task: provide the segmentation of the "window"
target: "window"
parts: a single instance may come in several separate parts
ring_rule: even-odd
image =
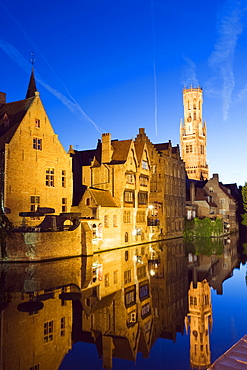
[[[132,291],[127,292],[125,296],[125,300],[126,306],[127,306],[131,305],[135,303],[135,290],[130,290]]]
[[[124,284],[127,284],[131,282],[131,270],[128,270],[124,271]]]
[[[146,160],[142,160],[142,169],[144,169],[148,170],[148,162]]]
[[[105,215],[104,218],[104,227],[107,228],[109,227],[109,224],[108,215]]]
[[[37,210],[40,206],[40,196],[31,196],[30,199],[30,211],[33,212],[37,211]]]
[[[124,201],[125,203],[129,203],[133,204],[134,202],[134,192],[132,191],[125,191],[124,194]]]
[[[128,261],[129,255],[128,251],[125,251],[125,261]]]
[[[144,211],[137,211],[136,222],[138,223],[142,223],[146,222],[146,212]]]
[[[63,213],[67,212],[67,198],[62,198],[62,213]]]
[[[193,150],[191,143],[190,145],[186,145],[186,153],[190,153],[194,151]]]
[[[62,187],[64,187],[65,189],[66,185],[66,170],[62,170]]]
[[[109,273],[105,274],[104,278],[105,286],[106,287],[110,286],[109,285]]]
[[[62,317],[61,320],[60,331],[61,329],[60,334],[61,336],[65,336],[65,317]]]
[[[143,204],[147,204],[148,199],[148,195],[145,191],[145,193],[143,192],[139,192],[138,195],[138,202],[139,206],[141,204],[145,205]]]
[[[86,198],[85,202],[86,206],[90,206],[90,198]]]
[[[130,184],[134,184],[135,180],[134,182],[135,179],[134,174],[126,174],[126,183]]]
[[[54,187],[54,168],[46,168],[46,186],[53,187]]]
[[[145,285],[140,286],[139,290],[139,294],[140,300],[144,300],[145,298],[149,297],[149,288],[148,283],[145,283]]]
[[[125,209],[123,216],[123,222],[126,223],[131,223],[131,216],[130,211],[126,211]]]
[[[117,215],[113,215],[113,227],[117,227]]]
[[[141,266],[137,268],[137,275],[138,279],[141,279],[146,277],[146,266],[144,265],[145,266]]]
[[[140,176],[140,186],[142,186],[147,187],[148,185],[148,177],[142,176]]]
[[[118,271],[114,271],[113,278],[114,284],[117,284],[118,278]]]
[[[49,322],[44,323],[44,342],[48,342],[53,340],[54,325],[53,321],[49,321]]]
[[[150,311],[150,304],[149,303],[145,304],[144,306],[142,306],[141,310],[141,314],[142,318],[143,318],[149,315]]]
[[[36,128],[40,128],[40,120],[39,119],[35,119],[35,126]]]
[[[128,242],[128,232],[125,232],[125,242]]]
[[[36,137],[34,138],[33,139],[33,149],[40,150],[42,150],[42,139]]]

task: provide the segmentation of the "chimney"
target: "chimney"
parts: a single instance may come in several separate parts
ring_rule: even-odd
[[[0,106],[6,103],[6,93],[2,92],[0,92]]]
[[[110,133],[106,133],[102,134],[102,148],[101,163],[109,163],[111,160],[111,137]]]
[[[219,175],[217,174],[213,174],[213,179],[215,179],[218,183],[219,181]]]

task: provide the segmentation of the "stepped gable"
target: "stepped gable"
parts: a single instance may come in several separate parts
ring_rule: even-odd
[[[19,125],[22,121],[26,113],[32,104],[35,97],[34,97],[23,100],[4,104],[0,108],[0,150],[4,150],[4,144],[9,143],[16,131]]]

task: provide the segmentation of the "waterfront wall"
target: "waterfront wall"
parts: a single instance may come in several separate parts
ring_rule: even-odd
[[[4,262],[14,261],[12,262],[23,261],[36,261],[56,259],[70,257],[78,256],[82,254],[81,233],[81,224],[75,230],[69,231],[47,232],[13,232],[6,240],[6,245],[3,251],[1,260]]]

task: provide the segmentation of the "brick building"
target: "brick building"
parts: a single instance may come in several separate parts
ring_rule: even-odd
[[[34,76],[34,72],[32,71],[26,97],[24,100],[7,103],[5,99],[6,93],[0,93],[0,139],[1,199],[5,212],[16,227],[21,225],[22,219],[19,215],[20,212],[34,212],[41,207],[52,207],[57,214],[70,210],[72,199],[72,191],[71,158],[65,151],[53,129],[50,122],[37,91]],[[34,217],[30,217],[26,219],[26,223],[31,226],[35,226],[41,222],[43,218],[34,214]]]

